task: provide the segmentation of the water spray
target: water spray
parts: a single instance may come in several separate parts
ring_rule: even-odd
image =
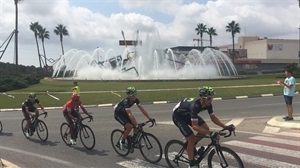
[[[55,99],[59,101],[60,99],[59,98],[54,96],[49,93],[49,91],[46,92],[48,96],[53,97],[51,98]]]

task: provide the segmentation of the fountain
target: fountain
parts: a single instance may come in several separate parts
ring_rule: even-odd
[[[111,49],[106,52],[102,48],[97,48],[91,55],[87,52],[82,50],[72,49],[63,55],[60,60],[53,65],[53,78],[94,80],[178,80],[201,79],[234,78],[237,76],[237,72],[229,57],[220,51],[209,48],[207,48],[201,53],[200,51],[193,49],[186,55],[181,54],[181,55],[176,54],[170,49],[165,50],[160,48],[160,39],[158,31],[155,31],[152,36],[148,35],[142,45],[138,44],[139,40],[139,32],[137,31],[135,35],[136,37],[136,45],[132,46],[131,48],[127,46],[124,50],[122,55],[118,55],[115,51]]]

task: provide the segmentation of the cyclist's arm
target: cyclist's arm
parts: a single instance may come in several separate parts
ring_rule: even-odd
[[[25,108],[26,114],[27,112],[29,116],[32,117],[32,115],[30,111],[29,112],[29,107],[27,105]]]
[[[138,105],[138,107],[145,117],[146,116],[149,120],[150,118],[150,117],[148,113],[143,107],[142,105]]]
[[[222,123],[219,119],[220,118],[218,118],[213,114],[211,114],[210,117],[212,122],[217,125],[223,128],[227,127],[226,126],[226,125]]]
[[[134,126],[136,126],[138,124],[136,120],[132,114],[131,110],[128,108],[124,110],[127,112],[125,113],[127,113],[129,118]]]
[[[67,112],[69,117],[73,120],[76,121],[78,119],[74,117],[71,113],[72,112]]]
[[[90,115],[87,111],[83,105],[79,105],[82,110],[86,115],[90,116]]]
[[[43,105],[40,103],[38,103],[39,106],[44,113],[45,111]]]

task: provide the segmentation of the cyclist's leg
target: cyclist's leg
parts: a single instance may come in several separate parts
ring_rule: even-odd
[[[132,126],[131,121],[127,115],[124,115],[117,113],[116,112],[114,116],[117,121],[122,125],[123,125],[125,130],[124,131],[122,139],[122,142],[124,142],[127,138],[133,127],[133,124]]]
[[[199,116],[198,117],[198,125],[207,130],[209,130],[209,128],[206,122]],[[199,133],[199,131],[196,135],[196,139],[195,146],[205,135]]]
[[[70,130],[69,129],[71,137],[73,139],[74,138],[73,134],[74,130],[74,124],[71,118],[68,114],[68,112],[63,112],[64,118],[65,118],[67,123],[68,123]]]
[[[194,156],[194,155],[195,137],[192,130],[189,126],[190,124],[191,126],[191,121],[190,117],[185,117],[185,116],[174,113],[173,114],[173,120],[174,124],[178,127],[183,136],[186,138],[187,144],[187,148],[186,148],[188,156],[190,166],[191,166],[195,165]]]
[[[26,123],[25,129],[28,130],[30,127],[30,123],[31,123],[29,114],[26,112],[25,108],[23,109],[22,107],[22,114],[23,112],[24,120],[25,118],[27,122]]]

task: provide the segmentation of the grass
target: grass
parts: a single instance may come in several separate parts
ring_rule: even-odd
[[[241,96],[245,95],[250,96],[257,96],[263,94],[282,94],[282,87],[275,85],[272,86],[277,80],[285,78],[282,73],[278,79],[279,75],[270,74],[272,75],[261,75],[249,76],[244,78],[234,79],[206,80],[188,81],[78,81],[81,91],[81,99],[84,105],[102,104],[111,103],[116,103],[126,96],[125,93],[125,89],[129,86],[135,86],[138,90],[138,97],[142,102],[165,101],[178,101],[185,97],[197,97],[198,95],[197,88],[206,85],[214,87],[216,93],[215,97],[226,97]],[[15,99],[9,97],[4,95],[0,95],[0,109],[7,108],[20,108],[23,101],[26,99],[29,92],[33,92],[37,93],[39,99],[45,107],[50,107],[63,106],[66,101],[70,98],[73,81],[69,80],[56,80],[48,79],[46,80],[41,80],[40,84],[30,86],[28,88],[7,92],[7,94],[15,96]],[[61,99],[59,101],[54,99],[47,95],[45,91],[49,91],[53,95]],[[271,86],[264,86],[246,87],[246,85],[265,85],[263,84]],[[223,88],[226,86],[241,86],[237,88],[233,87]],[[112,93],[120,94],[122,96],[120,97]]]

